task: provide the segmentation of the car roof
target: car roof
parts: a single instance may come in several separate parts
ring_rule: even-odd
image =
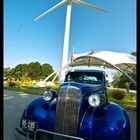
[[[92,72],[103,73],[104,75],[105,72],[101,70],[91,70],[87,69],[89,70],[85,69],[74,69],[76,70],[71,70],[67,71],[67,73],[72,72]]]

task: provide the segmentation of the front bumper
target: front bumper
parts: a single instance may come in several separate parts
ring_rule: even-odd
[[[25,132],[19,128],[15,128],[14,134],[17,140],[35,140],[34,134],[28,133],[30,132]]]
[[[19,128],[15,128],[15,132],[14,133],[17,140],[40,140],[37,138],[38,132],[39,134],[44,133],[42,134],[48,136],[46,135],[51,135],[54,137],[50,140],[57,140],[58,137],[59,139],[60,140],[64,138],[67,140],[85,140],[82,138],[73,136],[59,133],[54,132],[41,129],[37,129],[37,130],[35,134],[28,133],[30,132],[25,132]],[[46,137],[46,139],[44,140],[49,140],[51,139]]]

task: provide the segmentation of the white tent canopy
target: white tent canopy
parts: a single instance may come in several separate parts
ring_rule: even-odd
[[[136,66],[136,57],[132,55],[125,53],[121,53],[109,51],[90,51],[92,52],[81,54],[73,54],[72,58],[71,59],[72,66],[84,65],[93,66],[104,66],[110,68],[115,68],[117,67],[122,70],[126,72],[130,72],[134,70]]]
[[[125,53],[121,53],[109,51],[91,51],[91,52],[80,54],[73,54],[71,58],[71,60],[68,64],[54,72],[52,74],[45,78],[43,82],[45,83],[49,78],[55,74],[57,75],[64,69],[71,66],[71,67],[78,66],[103,66],[107,68],[115,69],[119,71],[125,75],[128,78],[135,84],[136,84],[136,81],[133,80],[127,73],[127,72],[131,72],[135,70],[136,68],[136,57],[132,55]],[[52,81],[54,82],[56,77],[55,75],[55,77]]]

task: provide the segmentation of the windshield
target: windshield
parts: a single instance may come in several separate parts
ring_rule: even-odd
[[[101,84],[103,79],[103,74],[102,73],[94,72],[69,72],[66,76],[65,82],[69,82],[72,81],[77,82],[81,82],[95,84]]]

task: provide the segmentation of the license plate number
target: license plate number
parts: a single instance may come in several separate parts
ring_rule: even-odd
[[[32,132],[35,132],[37,128],[38,124],[37,126],[37,122],[25,119],[22,119],[21,122],[21,127],[25,130]]]

